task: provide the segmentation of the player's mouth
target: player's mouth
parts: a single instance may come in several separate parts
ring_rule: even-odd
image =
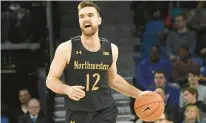
[[[89,24],[85,24],[84,27],[86,28],[90,28],[92,26]]]

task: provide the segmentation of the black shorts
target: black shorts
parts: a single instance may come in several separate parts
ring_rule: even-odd
[[[118,109],[117,109],[116,105],[113,105],[105,109],[95,112],[76,111],[73,111],[67,110],[66,113],[65,123],[116,123],[116,118],[118,113]]]

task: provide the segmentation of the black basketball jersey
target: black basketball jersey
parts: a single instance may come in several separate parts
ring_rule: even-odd
[[[75,111],[86,111],[91,112],[103,109],[108,107],[114,103],[108,81],[108,70],[112,64],[112,56],[111,43],[107,40],[103,38],[100,38],[101,46],[101,48],[96,52],[91,52],[86,49],[82,44],[80,36],[71,39],[72,45],[72,49],[71,58],[69,63],[67,66],[66,71],[67,69],[66,76],[66,84],[71,85],[69,86],[77,85],[81,85],[85,87],[84,92],[85,90],[85,97],[81,99],[78,101],[71,100],[68,96],[65,96],[65,107],[70,110]]]

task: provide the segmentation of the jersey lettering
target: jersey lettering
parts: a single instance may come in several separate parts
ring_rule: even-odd
[[[78,60],[74,60],[74,69],[83,69],[98,70],[108,70],[109,69],[109,65],[108,64],[104,64],[102,61],[100,64],[92,64],[88,62],[90,61],[85,61],[80,63]]]

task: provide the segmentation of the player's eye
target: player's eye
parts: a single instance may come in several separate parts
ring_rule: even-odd
[[[92,17],[93,17],[93,14],[90,14],[87,16]]]
[[[80,15],[79,18],[84,18],[84,16],[82,15]]]

